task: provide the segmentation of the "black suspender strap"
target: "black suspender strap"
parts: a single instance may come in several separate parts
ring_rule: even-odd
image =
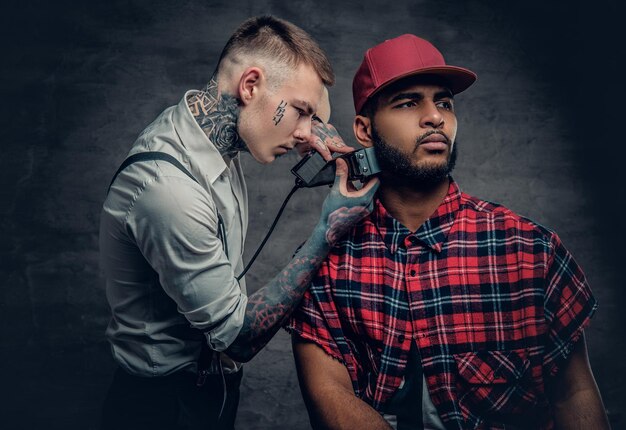
[[[184,173],[195,182],[198,183],[195,177],[174,157],[167,153],[154,151],[152,152],[144,152],[135,154],[125,159],[114,175],[109,185],[108,190],[110,189],[117,176],[128,166],[137,162],[158,160],[165,161],[172,164]]]
[[[196,183],[199,183],[192,173],[187,170],[176,158],[169,154],[163,152],[153,151],[145,152],[137,153],[125,159],[120,166],[114,175],[109,185],[107,192],[108,193],[117,176],[127,167],[137,162],[158,160],[168,162],[176,167]],[[216,207],[218,222],[218,235],[223,245],[226,256],[228,257],[228,248],[226,240],[226,236],[225,225],[220,214]]]

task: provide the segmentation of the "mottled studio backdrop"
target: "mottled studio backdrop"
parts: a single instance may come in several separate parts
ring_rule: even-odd
[[[313,35],[330,56],[338,78],[331,92],[334,123],[348,141],[352,141],[351,78],[366,48],[407,31],[428,38],[441,48],[449,63],[469,67],[480,76],[474,87],[458,97],[460,157],[455,176],[464,191],[501,203],[556,230],[585,271],[601,306],[587,333],[591,362],[614,428],[626,428],[624,305],[624,191],[622,169],[624,83],[619,57],[623,57],[623,20],[614,1],[440,1],[233,1],[118,0],[88,1],[3,1],[0,30],[1,50],[0,255],[0,429],[95,429],[101,403],[114,367],[103,333],[109,317],[99,265],[97,243],[99,212],[110,178],[137,134],[165,108],[178,102],[186,89],[199,88],[209,79],[221,48],[234,28],[248,16],[269,12],[298,24]],[[282,331],[246,369],[238,425],[239,429],[308,429],[308,421],[297,383],[288,337]],[[247,278],[253,292],[288,262],[290,255],[315,223],[325,190],[300,190],[292,199],[272,238]],[[288,169],[298,160],[293,154],[269,166],[259,166],[248,156],[244,156],[251,204],[247,258],[252,254],[293,182]]]

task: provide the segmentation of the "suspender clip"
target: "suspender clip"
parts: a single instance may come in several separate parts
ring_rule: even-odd
[[[205,369],[198,371],[198,376],[196,384],[198,387],[202,387],[205,384],[207,376],[209,375],[209,371]]]

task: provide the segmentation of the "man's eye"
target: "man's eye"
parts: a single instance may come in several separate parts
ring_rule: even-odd
[[[452,102],[448,101],[441,101],[436,104],[439,106],[439,107],[447,110],[453,110],[453,106]]]
[[[406,101],[408,102],[404,102],[395,106],[395,108],[407,108],[416,106],[416,103],[413,101]]]

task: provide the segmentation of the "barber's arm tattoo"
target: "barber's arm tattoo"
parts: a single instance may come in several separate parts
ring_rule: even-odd
[[[239,361],[248,361],[261,350],[280,328],[300,301],[314,274],[328,252],[328,247],[322,235],[318,234],[316,238],[304,245],[288,265],[273,279],[264,287],[249,297],[244,319],[244,323],[235,341],[226,351],[229,356]]]
[[[265,286],[249,297],[242,329],[235,341],[226,351],[230,357],[239,361],[248,361],[264,347],[280,328],[299,303],[310,283],[330,249],[345,232],[368,213],[365,207],[356,208],[341,207],[328,216],[329,227],[318,226],[310,238],[300,249],[289,264],[272,280]]]
[[[193,94],[187,99],[187,103],[193,116],[200,127],[222,155],[233,156],[242,151],[247,151],[247,146],[240,137],[237,131],[237,124],[240,111],[239,101],[231,95],[225,93],[219,94],[217,82],[214,76],[209,82],[203,91]]]
[[[307,242],[301,247],[288,265],[273,279],[265,286],[249,297],[242,328],[233,344],[226,350],[226,354],[239,361],[248,361],[265,346],[282,325],[299,303],[314,276],[330,250],[343,236],[351,228],[372,210],[372,198],[377,188],[373,187],[358,197],[347,197],[338,192],[336,183],[324,203],[320,221]]]

